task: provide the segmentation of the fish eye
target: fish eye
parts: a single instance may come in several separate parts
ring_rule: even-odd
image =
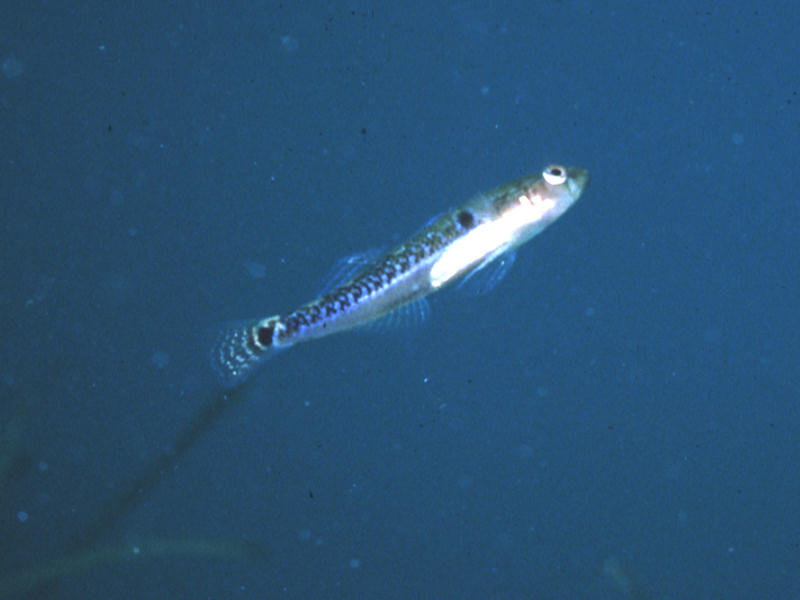
[[[549,185],[562,185],[567,179],[567,171],[564,167],[557,165],[550,165],[543,170],[542,177]]]

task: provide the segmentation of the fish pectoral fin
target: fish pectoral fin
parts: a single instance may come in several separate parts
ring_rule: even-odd
[[[489,259],[477,267],[464,277],[457,285],[457,289],[470,295],[484,295],[494,290],[510,271],[514,263],[516,256],[516,251],[509,251],[497,257]]]

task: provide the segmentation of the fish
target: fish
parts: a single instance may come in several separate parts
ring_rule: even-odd
[[[370,323],[424,300],[429,295],[459,280],[465,280],[504,256],[512,256],[515,249],[540,233],[561,216],[580,198],[590,179],[584,168],[549,165],[539,174],[524,177],[477,196],[465,204],[442,214],[400,245],[362,266],[344,281],[291,312],[242,321],[222,329],[211,351],[212,365],[224,387],[233,388],[247,381],[268,358],[297,344],[352,329]]]

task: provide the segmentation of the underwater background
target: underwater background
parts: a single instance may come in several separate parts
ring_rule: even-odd
[[[0,270],[0,598],[512,598],[795,599],[800,597],[800,162],[800,9],[795,2],[310,2],[81,3],[7,0],[0,12]],[[552,163],[584,166],[593,178],[581,200],[553,227],[520,249],[513,269],[494,290],[481,296],[450,288],[432,297],[426,322],[334,336],[281,353],[239,390],[221,389],[208,358],[215,331],[231,321],[289,311],[316,295],[336,261],[353,253],[399,243],[434,216],[472,196]]]

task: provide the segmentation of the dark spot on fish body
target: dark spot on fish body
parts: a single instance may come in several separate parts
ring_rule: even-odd
[[[395,267],[396,271],[398,274],[407,272],[409,268],[409,264],[407,259],[404,255],[397,260]]]
[[[265,327],[259,327],[257,331],[257,340],[259,344],[263,347],[267,347],[271,346],[273,340],[274,326],[270,325]]]
[[[308,312],[309,319],[311,323],[315,323],[321,319],[320,311],[320,307],[315,304],[309,307]]]
[[[475,223],[475,218],[473,214],[467,210],[461,210],[456,217],[458,222],[463,228],[468,230],[474,227]]]

